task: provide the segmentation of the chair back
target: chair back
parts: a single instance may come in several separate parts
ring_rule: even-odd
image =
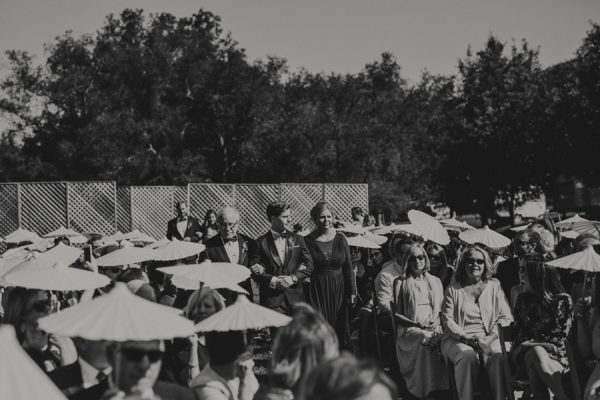
[[[502,353],[501,361],[503,370],[503,383],[505,387],[505,391],[509,400],[515,400],[512,381],[512,375],[510,365],[509,352],[507,349],[507,344],[511,346],[512,350],[513,341],[515,336],[515,328],[513,323],[507,326],[502,326],[499,322],[497,326],[498,332],[498,336]]]

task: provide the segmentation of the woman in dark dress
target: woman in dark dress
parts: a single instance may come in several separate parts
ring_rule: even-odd
[[[305,239],[314,263],[314,268],[309,289],[309,300],[312,306],[323,315],[326,320],[334,327],[340,341],[345,347],[349,345],[349,337],[346,305],[354,303],[356,295],[356,286],[352,268],[352,260],[349,247],[345,236],[333,229],[333,216],[329,204],[325,202],[318,202],[311,211],[311,218],[315,221],[316,229],[308,235]]]

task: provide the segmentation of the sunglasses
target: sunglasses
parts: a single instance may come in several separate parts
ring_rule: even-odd
[[[524,246],[531,247],[535,245],[535,243],[526,241],[520,241],[516,242],[517,246]]]
[[[411,259],[421,261],[425,259],[425,256],[423,255],[419,255],[417,256],[411,256]]]
[[[441,256],[435,255],[429,255],[429,259],[433,261],[435,260],[439,260],[438,261],[442,259]]]
[[[151,350],[149,351],[140,349],[130,348],[122,348],[121,353],[123,357],[132,362],[140,362],[144,357],[148,357],[149,363],[154,363],[160,360],[163,356],[163,352],[159,350]]]
[[[44,300],[39,300],[35,302],[32,306],[32,310],[39,313],[46,312],[51,308],[51,304],[52,304],[50,299],[46,299]]]
[[[484,259],[467,258],[465,261],[467,262],[465,263],[471,264],[484,265],[485,262]]]
[[[122,269],[119,267],[101,267],[99,268],[100,272],[105,273],[109,272],[113,274],[115,274],[119,273]]]

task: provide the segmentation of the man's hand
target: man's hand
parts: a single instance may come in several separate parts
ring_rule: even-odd
[[[285,276],[278,276],[276,279],[275,284],[276,288],[280,290],[284,290],[288,288],[289,286],[285,278]]]
[[[291,276],[281,276],[281,277],[285,283],[286,287],[289,287],[294,285],[295,283],[295,281],[293,277]]]
[[[252,274],[256,275],[260,275],[264,273],[265,271],[265,267],[259,264],[255,264],[250,267]]]

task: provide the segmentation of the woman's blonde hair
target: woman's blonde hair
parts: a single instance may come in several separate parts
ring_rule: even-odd
[[[477,245],[471,245],[466,248],[460,255],[459,257],[455,275],[455,279],[462,285],[467,284],[468,280],[466,269],[466,261],[469,255],[474,252],[479,252],[483,256],[484,260],[484,271],[481,278],[482,281],[485,282],[492,278],[493,267],[490,256],[486,250],[481,247]]]
[[[311,307],[304,303],[294,305],[293,319],[288,325],[280,329],[275,337],[271,362],[270,379],[271,384],[279,388],[290,389],[296,392],[299,384],[308,373],[323,361],[337,357],[339,353],[339,345],[336,333],[323,317]]]
[[[185,317],[193,321],[196,319],[196,315],[197,305],[203,301],[208,298],[212,298],[215,305],[215,309],[217,312],[225,308],[225,304],[222,296],[215,290],[208,287],[204,287],[201,289],[199,289],[193,292],[183,310],[183,313]]]
[[[404,278],[410,275],[411,276],[413,275],[413,271],[409,271],[409,262],[412,257],[416,256],[418,251],[421,251],[425,259],[425,266],[424,271],[430,271],[430,262],[427,253],[422,245],[418,243],[414,243],[406,250],[402,256],[401,260],[402,274]]]

